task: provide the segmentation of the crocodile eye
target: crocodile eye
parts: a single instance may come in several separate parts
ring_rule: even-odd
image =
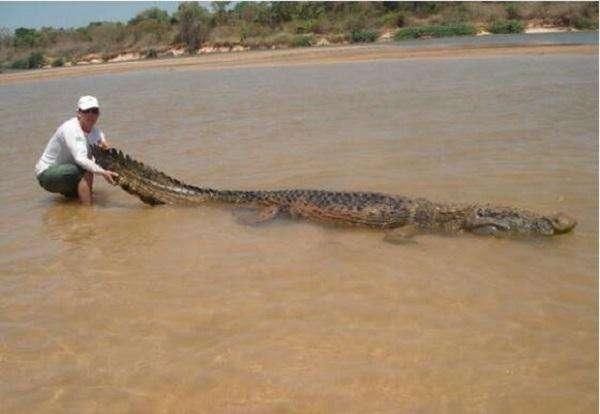
[[[484,210],[482,208],[478,208],[476,211],[476,216],[479,217],[483,217],[484,215]]]

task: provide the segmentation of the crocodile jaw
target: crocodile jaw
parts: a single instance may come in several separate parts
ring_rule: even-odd
[[[567,233],[573,229],[578,223],[575,219],[564,213],[560,213],[549,215],[539,215],[528,211],[504,207],[486,206],[474,209],[464,222],[464,229],[475,233],[492,234],[499,236],[505,235],[524,236],[550,236]]]
[[[558,213],[548,217],[554,231],[554,234],[562,234],[570,232],[578,223],[574,218],[564,213]]]

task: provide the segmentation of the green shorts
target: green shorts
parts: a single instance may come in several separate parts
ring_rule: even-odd
[[[85,173],[85,170],[75,164],[67,163],[52,166],[43,171],[37,178],[41,187],[50,192],[55,193],[60,193],[68,197],[78,197],[78,185]]]

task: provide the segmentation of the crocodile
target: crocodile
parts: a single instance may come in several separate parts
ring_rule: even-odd
[[[386,230],[385,240],[394,243],[410,241],[415,234],[429,232],[449,234],[472,233],[482,235],[526,237],[549,236],[568,233],[577,225],[577,221],[566,213],[541,214],[519,208],[497,206],[486,204],[462,204],[433,202],[423,198],[417,198],[373,192],[347,192],[297,189],[266,191],[222,190],[189,185],[134,159],[115,148],[105,149],[95,145],[90,150],[97,164],[119,174],[115,181],[121,188],[149,205],[170,204],[195,205],[211,202],[226,203],[248,206],[257,209],[258,213],[249,223],[262,223],[281,215],[334,224],[363,226]]]

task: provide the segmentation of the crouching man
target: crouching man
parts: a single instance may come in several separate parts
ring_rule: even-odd
[[[36,174],[39,184],[46,190],[53,193],[60,193],[70,198],[78,198],[81,203],[89,205],[92,201],[93,174],[100,174],[111,184],[115,184],[113,178],[118,177],[117,173],[105,170],[90,159],[88,150],[90,145],[99,145],[107,149],[108,144],[102,131],[95,126],[100,114],[98,100],[92,96],[83,96],[78,100],[76,116],[68,120],[61,125],[50,139],[42,155],[36,165]]]

